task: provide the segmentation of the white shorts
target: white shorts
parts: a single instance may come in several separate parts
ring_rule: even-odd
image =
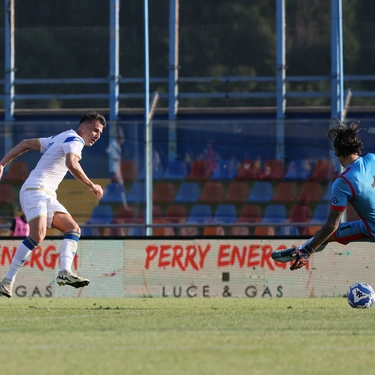
[[[34,219],[41,216],[47,216],[47,227],[51,228],[52,221],[55,213],[58,212],[69,213],[63,205],[59,203],[56,197],[48,193],[41,189],[29,189],[21,190],[20,195],[20,203],[23,211],[26,217],[29,222]]]

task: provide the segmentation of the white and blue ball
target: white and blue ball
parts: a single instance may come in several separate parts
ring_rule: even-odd
[[[368,284],[364,282],[357,282],[349,287],[347,294],[347,299],[350,306],[354,308],[369,308],[373,306],[375,301],[375,293],[372,287]]]

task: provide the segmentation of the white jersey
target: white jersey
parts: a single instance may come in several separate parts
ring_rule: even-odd
[[[54,136],[46,138],[39,138],[40,146],[40,150],[43,154],[36,166],[32,171],[22,187],[22,191],[30,189],[42,189],[56,197],[56,190],[68,171],[65,163],[66,155],[72,153],[76,155],[81,159],[82,155],[82,150],[85,144],[84,140],[78,135],[76,131],[71,129]]]

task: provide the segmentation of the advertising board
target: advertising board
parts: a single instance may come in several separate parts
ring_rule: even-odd
[[[295,271],[289,271],[290,264],[274,262],[271,257],[272,251],[302,244],[304,240],[278,239],[191,239],[151,239],[91,240],[83,239],[79,241],[78,250],[73,266],[73,271],[91,281],[89,286],[79,289],[58,286],[55,282],[58,270],[60,240],[46,240],[34,250],[31,257],[18,274],[13,291],[14,297],[115,297],[208,298],[212,297],[235,298],[329,297],[345,295],[349,285],[358,281],[364,281],[375,286],[375,252],[371,243],[353,243],[348,245],[330,244],[323,252],[314,254],[306,268]],[[19,240],[1,240],[0,245],[0,275],[4,278]]]

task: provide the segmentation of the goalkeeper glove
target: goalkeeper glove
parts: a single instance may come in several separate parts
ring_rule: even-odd
[[[293,265],[290,268],[290,270],[295,270],[304,267],[308,261],[311,255],[315,250],[310,246],[312,245],[307,244],[301,249],[296,250],[294,254],[292,255],[296,257],[295,263],[294,261]]]

